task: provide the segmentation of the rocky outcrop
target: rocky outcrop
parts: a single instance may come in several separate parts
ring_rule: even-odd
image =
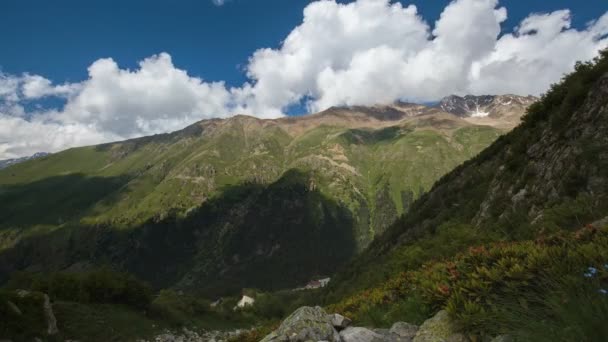
[[[233,331],[204,331],[198,332],[185,328],[180,331],[170,331],[168,330],[148,340],[139,340],[136,342],[222,342],[233,341],[233,339],[247,331],[238,329]]]
[[[332,325],[337,329],[339,330],[347,328],[350,325],[351,321],[350,319],[341,315],[336,313],[337,314],[330,315]]]
[[[452,320],[451,320],[447,311],[443,310],[437,313],[433,318],[429,319],[422,324],[418,330],[412,342],[468,342],[468,339],[462,334],[458,332]]]
[[[282,342],[286,341],[293,342],[323,341],[334,342],[340,342],[341,338],[339,334],[332,324],[331,317],[320,307],[301,307],[284,320],[278,329],[264,338],[262,342]]]
[[[362,327],[350,327],[350,319],[338,314],[327,315],[321,307],[301,307],[286,319],[277,330],[265,337],[261,342],[308,342],[313,341],[356,342],[470,342],[468,338],[457,330],[456,326],[445,310],[440,311],[433,317],[425,321],[420,327],[404,322],[395,322],[390,329],[373,329]],[[509,341],[507,336],[499,336],[495,340],[500,342]]]
[[[264,338],[261,342],[273,342],[277,341],[286,342],[332,341],[341,342],[412,342],[418,328],[417,326],[403,322],[397,322],[389,329],[373,329],[362,327],[350,327],[351,320],[339,314],[334,314],[328,315],[321,307],[302,307],[297,310],[284,321],[278,329]]]
[[[384,336],[366,328],[360,327],[350,327],[340,332],[340,336],[343,342],[383,342],[387,341]]]
[[[418,326],[403,322],[398,322],[393,325],[389,331],[394,340],[391,341],[408,342],[413,340],[419,330]]]
[[[46,294],[44,294],[44,301],[43,308],[47,324],[47,334],[50,335],[54,335],[58,333],[59,331],[57,327],[57,321],[53,311],[49,296]]]
[[[48,295],[40,292],[23,290],[5,291],[0,295],[0,306],[6,306],[9,310],[4,317],[0,318],[0,326],[4,323],[16,330],[2,330],[2,333],[10,335],[14,333],[17,334],[27,327],[28,331],[34,332],[40,337],[56,336],[59,332],[56,317],[55,317],[50,299]]]

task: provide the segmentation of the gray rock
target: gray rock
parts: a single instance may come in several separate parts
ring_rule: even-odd
[[[44,310],[47,323],[47,333],[50,335],[54,335],[58,333],[59,331],[57,327],[57,321],[54,314],[50,300],[49,296],[45,294],[44,295]]]
[[[7,303],[9,307],[14,313],[18,315],[22,315],[22,313],[18,306],[11,301],[7,301]]]
[[[339,314],[331,314],[330,317],[332,325],[338,329],[344,329],[348,327],[352,321],[350,319]]]
[[[343,342],[387,342],[386,338],[384,336],[366,328],[358,327],[349,327],[340,332],[340,336]]]
[[[287,318],[283,321],[278,329],[264,338],[261,342],[288,342],[302,342],[317,341],[340,342],[340,336],[333,326],[329,315],[320,307],[301,307],[294,312]]]
[[[462,334],[458,332],[452,320],[451,320],[447,311],[443,310],[437,313],[434,317],[425,321],[418,330],[412,342],[469,342],[468,338]]]
[[[413,340],[416,335],[418,330],[418,326],[403,322],[397,322],[393,324],[390,330],[390,333],[395,336],[399,338],[395,340],[398,341],[409,342]]]

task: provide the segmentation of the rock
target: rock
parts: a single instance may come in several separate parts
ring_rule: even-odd
[[[501,335],[497,336],[493,339],[492,338],[491,342],[512,342],[513,340],[513,338],[511,336],[507,335]]]
[[[393,324],[389,332],[399,338],[397,341],[401,341],[408,342],[413,340],[418,330],[418,326],[403,322],[397,322]]]
[[[352,321],[348,318],[336,313],[337,314],[334,314],[330,315],[331,322],[334,327],[339,330],[344,329],[348,327]]]
[[[317,341],[340,342],[340,336],[332,324],[330,317],[322,308],[318,307],[302,307],[298,309],[283,321],[278,329],[264,338],[261,342],[276,342],[280,341],[299,342]]]
[[[434,317],[425,321],[418,330],[412,342],[468,342],[468,339],[462,334],[457,331],[456,328],[447,311],[443,310],[437,313]]]
[[[366,328],[358,327],[349,327],[340,332],[340,336],[343,342],[383,342],[387,341],[384,336]]]
[[[7,301],[7,303],[10,309],[16,314],[21,316],[22,314],[21,310],[19,308],[16,304],[11,301]]]
[[[52,335],[54,335],[58,333],[57,322],[52,309],[52,305],[51,305],[49,296],[46,294],[44,294],[44,311],[47,323],[47,334]]]

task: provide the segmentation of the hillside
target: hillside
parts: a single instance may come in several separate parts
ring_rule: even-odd
[[[608,172],[608,109],[608,56],[605,51],[601,58],[592,63],[577,64],[576,71],[565,77],[562,82],[553,86],[541,100],[530,107],[521,125],[500,138],[476,157],[464,163],[440,179],[429,192],[412,204],[410,211],[373,242],[368,249],[338,276],[329,295],[330,301],[342,298],[347,294],[375,286],[403,271],[417,268],[426,262],[452,256],[470,247],[490,242],[533,239],[566,230],[576,229],[608,216]]]
[[[333,108],[317,114],[271,120],[262,120],[246,116],[201,121],[177,132],[114,143],[73,149],[15,165],[0,171],[0,247],[0,279],[17,269],[41,270],[86,269],[92,265],[108,263],[132,272],[159,287],[174,286],[206,292],[235,292],[244,286],[279,288],[303,284],[313,276],[330,274],[369,244],[376,235],[382,232],[440,177],[464,161],[474,156],[507,130],[499,115],[482,125],[432,107],[405,103],[396,103],[390,106]],[[520,107],[509,109],[509,116],[522,115],[527,104],[523,102]]]
[[[499,139],[475,157],[444,176],[426,193],[413,203],[409,211],[370,244],[366,250],[335,276],[324,294],[326,309],[305,307],[296,311],[276,327],[260,331],[263,341],[282,341],[294,336],[303,342],[310,335],[333,341],[369,340],[380,341],[540,341],[604,341],[608,333],[605,323],[608,313],[608,143],[608,50],[592,62],[577,64],[574,72],[566,76],[529,109],[521,125]],[[243,340],[257,342],[261,337],[248,333]],[[304,314],[310,310],[320,312],[318,319]],[[315,323],[303,325],[304,318]]]
[[[0,160],[0,169],[2,169],[25,161],[43,157],[49,155],[49,153],[41,152],[39,152],[29,156],[18,158],[14,158],[2,160]]]

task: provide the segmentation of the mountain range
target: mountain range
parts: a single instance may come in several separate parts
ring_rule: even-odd
[[[334,107],[316,114],[267,120],[241,115],[229,118],[200,121],[180,131],[125,141],[72,149],[17,164],[0,171],[0,277],[5,278],[15,270],[83,270],[97,265],[108,264],[133,273],[159,288],[169,286],[211,294],[234,293],[245,287],[276,289],[291,287],[307,282],[313,276],[330,275],[366,248],[377,235],[381,234],[442,176],[463,162],[473,157],[517,124],[534,97],[502,96],[451,96],[432,106],[400,102],[389,105],[366,107]]]
[[[46,335],[53,339],[126,340],[226,339],[232,342],[329,340],[339,342],[363,340],[388,341],[601,341],[608,333],[604,323],[608,310],[608,153],[608,51],[592,62],[581,63],[538,100],[511,96],[451,97],[431,106],[402,103],[369,107],[341,107],[304,117],[263,120],[245,116],[203,121],[174,133],[74,149],[17,164],[0,171],[1,276],[10,279],[0,291],[1,335],[29,338]],[[205,331],[203,337],[183,328],[226,329],[227,324],[256,327],[247,331],[221,333]],[[310,279],[323,277],[327,287],[308,290],[294,289]],[[253,305],[239,309],[237,293]],[[152,284],[159,291],[153,291],[132,273]],[[58,318],[51,320],[50,300]],[[202,299],[223,297],[211,303]]]
[[[43,157],[49,155],[49,153],[43,152],[38,152],[34,154],[33,155],[24,157],[7,159],[3,160],[0,160],[0,169],[2,169],[10,166],[16,164],[29,160]]]

